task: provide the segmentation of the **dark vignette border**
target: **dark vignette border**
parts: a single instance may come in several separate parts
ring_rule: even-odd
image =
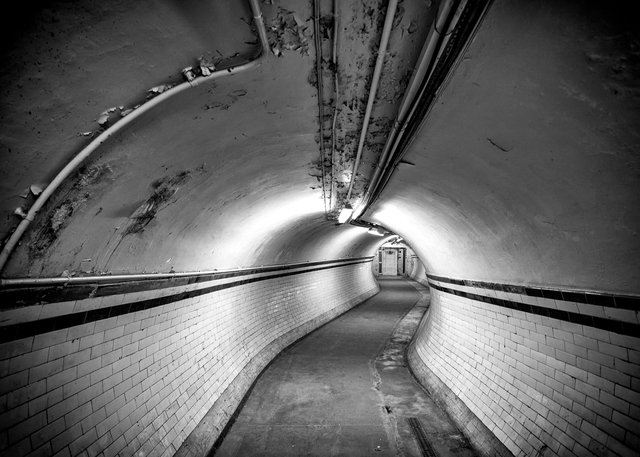
[[[617,320],[582,314],[518,302],[474,294],[454,289],[446,288],[429,281],[430,287],[439,291],[490,304],[556,319],[571,322],[576,324],[588,326],[625,335],[636,337],[640,336],[640,324],[631,323]]]
[[[454,279],[445,277],[427,274],[427,278],[429,279],[456,285],[488,289],[536,297],[589,304],[608,307],[640,311],[640,298],[630,296],[607,294],[598,294],[586,292],[576,291],[555,290],[521,286],[515,285],[478,281]]]
[[[170,295],[77,313],[62,315],[44,319],[0,327],[0,343],[12,341],[62,329],[85,324],[105,319],[166,305],[174,302],[199,296],[222,290],[252,283],[323,270],[370,262],[371,257],[342,261],[337,265],[324,266],[296,271],[285,271],[293,269],[286,266],[279,268],[274,267],[268,271],[278,270],[283,272],[276,274],[245,279],[228,283],[216,285],[195,290],[182,292]],[[235,276],[249,275],[248,270],[237,271]],[[316,262],[315,264],[319,265],[336,262],[337,261]],[[262,273],[266,271],[262,269],[253,273]],[[165,287],[176,287],[175,283]],[[310,264],[294,267],[302,268]],[[131,291],[127,291],[113,293],[126,293]],[[218,276],[212,279],[220,279]],[[194,281],[190,283],[202,281]]]

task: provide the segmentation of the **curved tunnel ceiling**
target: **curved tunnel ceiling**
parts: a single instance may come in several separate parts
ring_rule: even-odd
[[[381,240],[360,227],[336,225],[337,200],[328,194],[344,192],[344,175],[349,175],[355,153],[354,139],[367,93],[365,83],[372,69],[371,57],[378,41],[385,9],[373,1],[365,10],[343,5],[349,21],[338,35],[345,46],[344,56],[350,64],[339,71],[349,92],[337,113],[341,148],[334,156],[335,168],[325,163],[319,150],[319,106],[332,110],[336,100],[332,85],[335,67],[323,61],[323,79],[317,76],[312,4],[279,2],[261,5],[271,50],[259,66],[236,74],[225,74],[168,98],[117,131],[87,159],[77,173],[62,186],[35,219],[5,269],[6,276],[185,271],[226,268],[370,255]],[[249,61],[259,48],[248,2],[147,2],[132,8],[120,2],[76,2],[59,4],[54,2],[38,11],[33,26],[7,53],[21,77],[7,70],[3,76],[3,195],[3,232],[6,239],[19,220],[15,208],[27,209],[35,197],[29,186],[43,187],[73,156],[99,134],[151,98],[184,80],[181,69],[203,61],[223,70]],[[412,14],[404,25],[400,14],[394,26],[397,33],[411,35],[411,47],[399,42],[389,48],[403,63],[384,77],[406,79],[427,26],[419,32]],[[387,125],[401,91],[391,92],[373,114],[372,125]],[[326,2],[320,24],[325,48],[334,34],[330,2]],[[368,139],[374,149],[381,132],[372,130]],[[324,83],[328,97],[318,103],[318,87]],[[321,178],[324,165],[328,178],[325,189]],[[427,8],[416,2],[423,15],[430,14]],[[363,164],[375,162],[368,151]]]
[[[2,272],[5,277],[205,270],[370,255],[382,240],[359,227],[336,225],[335,218],[348,193],[387,1],[340,2],[334,23],[331,1],[321,1],[317,35],[312,2],[260,1],[272,53],[256,69],[210,80],[156,105],[102,144],[41,210]],[[404,237],[432,273],[472,279],[539,284],[636,293],[640,282],[638,230],[638,38],[624,18],[633,17],[622,1],[606,9],[597,3],[493,1],[471,40],[447,78],[385,188],[360,218],[380,224]],[[248,62],[259,46],[248,2],[145,1],[137,2],[75,0],[71,2],[43,2],[14,20],[24,20],[24,34],[7,37],[2,82],[1,236],[6,240],[20,221],[15,208],[28,209],[38,192],[68,161],[102,131],[167,85],[183,83],[182,69],[201,62],[214,63],[218,70]],[[395,14],[380,83],[350,201],[355,205],[367,188],[420,51],[439,9],[439,2],[403,1]],[[323,59],[315,59],[318,45]]]
[[[528,2],[496,1],[438,97],[384,192],[366,215],[409,240],[432,274],[507,283],[548,285],[615,292],[638,292],[640,245],[638,237],[640,198],[640,112],[639,107],[640,46],[631,5],[620,2],[606,5],[590,2]]]

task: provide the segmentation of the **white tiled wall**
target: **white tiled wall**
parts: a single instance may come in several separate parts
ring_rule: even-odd
[[[371,295],[378,290],[367,262],[245,284],[151,309],[63,329],[0,345],[0,455],[13,457],[26,455],[89,456],[139,455],[150,456],[173,455],[190,433],[251,359],[270,343],[308,321],[330,314],[333,309]],[[170,292],[166,290],[138,294],[138,300]],[[76,305],[90,308],[103,298],[96,298],[96,303],[84,300]],[[117,299],[118,303],[130,301],[127,296]],[[244,391],[236,395],[239,402]]]
[[[516,456],[548,455],[612,456],[637,456],[640,449],[640,335],[634,337],[480,302],[432,289],[428,320],[416,336],[415,345],[419,357],[496,436]],[[525,302],[528,297],[495,292],[501,294],[499,298]],[[483,289],[468,292],[482,294],[494,292]],[[446,286],[464,290],[463,286]]]
[[[424,285],[429,285],[426,276],[426,271],[424,266],[417,256],[416,256],[411,259],[413,260],[411,270],[408,272],[408,276],[412,279]]]

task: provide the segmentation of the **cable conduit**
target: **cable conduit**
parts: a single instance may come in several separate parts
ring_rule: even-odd
[[[318,105],[319,141],[321,159],[322,185],[324,208],[326,217],[328,211],[327,204],[326,177],[324,135],[324,98],[323,89],[322,66],[322,45],[320,35],[320,0],[313,0],[314,16],[314,40],[316,51],[316,80],[318,96]]]
[[[419,127],[425,119],[438,90],[444,83],[462,52],[473,34],[487,10],[491,0],[485,0],[478,2],[468,0],[461,12],[454,13],[454,17],[459,15],[458,20],[451,23],[447,29],[447,33],[441,36],[448,38],[445,47],[439,52],[430,75],[421,82],[419,91],[414,99],[410,101],[410,108],[405,121],[395,136],[391,150],[379,174],[375,187],[371,186],[368,190],[368,200],[364,201],[360,215],[376,201],[380,194],[387,184],[408,146],[413,139]]]
[[[337,63],[337,52],[338,30],[337,0],[333,0],[332,4],[333,14],[333,35],[332,58],[334,77],[334,108],[331,131],[332,140],[331,153],[331,177],[330,200],[329,208],[331,212],[336,203],[335,198],[334,186],[335,166],[336,138],[336,126],[338,113],[339,85]]]
[[[395,119],[373,175],[362,201],[362,205],[354,216],[358,217],[365,209],[372,190],[376,188],[382,171],[386,168],[389,154],[398,135],[402,134],[412,103],[416,98],[423,83],[433,69],[437,54],[442,42],[442,37],[438,29],[446,27],[451,18],[451,10],[458,8],[459,0],[445,0],[439,7],[431,29],[424,44],[410,80],[404,93]]]
[[[346,197],[346,201],[349,202],[352,192],[360,162],[373,106],[375,99],[387,47],[392,28],[398,1],[396,0],[389,0],[377,57],[371,84],[359,142],[356,157],[352,171],[349,188]]]

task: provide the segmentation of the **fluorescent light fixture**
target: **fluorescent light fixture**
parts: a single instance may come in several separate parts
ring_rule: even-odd
[[[342,224],[348,221],[353,213],[353,209],[349,203],[347,203],[341,210],[338,217],[338,224]]]
[[[356,202],[354,211],[352,217],[352,219],[357,219],[362,214],[364,209],[364,205],[360,202]]]

